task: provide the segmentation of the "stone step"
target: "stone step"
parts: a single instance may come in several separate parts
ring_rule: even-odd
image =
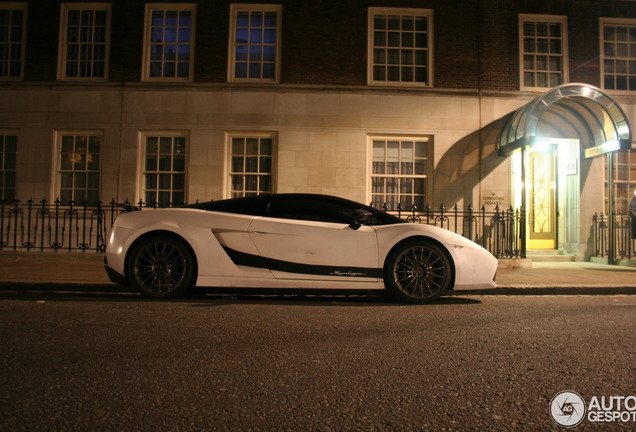
[[[561,251],[557,250],[527,250],[526,253],[527,256],[547,256],[562,255]]]
[[[576,261],[576,256],[568,254],[563,251],[557,250],[526,250],[526,257],[534,262],[572,262]]]

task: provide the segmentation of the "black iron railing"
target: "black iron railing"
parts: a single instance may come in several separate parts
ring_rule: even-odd
[[[104,253],[108,234],[118,214],[131,205],[127,200],[121,205],[114,201],[104,204],[100,202],[91,205],[87,203],[77,204],[73,202],[63,203],[58,199],[52,202],[44,200],[37,202],[31,199],[24,202],[16,199],[11,201],[0,200],[0,250],[21,251],[55,251]],[[449,210],[443,205],[436,209],[427,206],[421,211],[414,206],[404,212],[400,205],[395,213],[410,222],[434,225],[453,231],[481,245],[498,258],[525,257],[525,247],[523,231],[525,224],[525,216],[522,210],[507,209],[502,210],[497,207],[490,211],[484,207],[475,211],[470,205],[466,210],[460,210],[456,204]],[[162,207],[157,203],[145,203],[141,201],[134,205],[138,208],[155,208]]]
[[[613,217],[615,230],[614,237],[614,255],[615,259],[630,259],[636,257],[636,240],[631,239],[631,219],[628,214],[619,213],[615,213]],[[593,245],[592,256],[604,258],[609,256],[610,241],[609,222],[609,217],[603,213],[597,214],[596,212],[593,217],[592,229]]]
[[[31,199],[23,202],[17,199],[10,201],[0,200],[0,250],[41,251],[94,252],[101,253],[105,251],[108,231],[112,225],[117,215],[123,211],[123,206],[114,202],[107,204],[98,203],[91,205],[84,203],[78,205],[73,202],[62,203],[59,199],[53,202],[42,200],[38,202]]]
[[[410,222],[439,226],[459,234],[471,240],[485,248],[498,258],[526,258],[525,233],[525,212],[521,209],[500,209],[497,205],[492,211],[483,206],[477,211],[470,205],[463,211],[456,204],[449,210],[443,205],[436,209],[431,208],[428,204],[421,212],[415,205],[406,211],[398,204],[396,215]],[[388,209],[385,204],[384,210]]]

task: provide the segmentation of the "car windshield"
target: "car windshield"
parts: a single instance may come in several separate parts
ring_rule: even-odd
[[[402,219],[379,210],[356,202],[340,198],[320,195],[296,194],[282,194],[280,195],[262,195],[254,197],[238,198],[185,205],[184,208],[195,208],[210,211],[288,219],[348,224],[353,223],[353,215],[356,210],[365,210],[371,214],[365,225],[383,225],[400,223],[404,222]]]

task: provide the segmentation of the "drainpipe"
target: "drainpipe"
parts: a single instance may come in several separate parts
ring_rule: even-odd
[[[607,153],[608,173],[608,264],[612,265],[615,264],[615,234],[614,203],[614,167],[613,162],[614,156],[614,152]]]
[[[521,258],[526,258],[527,254],[527,246],[526,241],[527,231],[527,220],[528,216],[525,210],[527,206],[526,199],[527,201],[526,180],[526,168],[525,166],[526,160],[525,156],[526,152],[526,146],[525,141],[521,146],[521,181],[522,185],[521,190],[521,202],[520,215],[521,217],[519,229],[520,229],[520,234],[521,246],[520,248]]]

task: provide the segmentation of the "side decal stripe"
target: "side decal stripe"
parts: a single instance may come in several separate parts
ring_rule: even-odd
[[[237,251],[223,245],[223,248],[232,261],[237,265],[280,271],[288,273],[322,275],[340,277],[383,278],[383,272],[381,268],[370,268],[338,266],[328,266],[304,264],[291,262],[269,258]]]

